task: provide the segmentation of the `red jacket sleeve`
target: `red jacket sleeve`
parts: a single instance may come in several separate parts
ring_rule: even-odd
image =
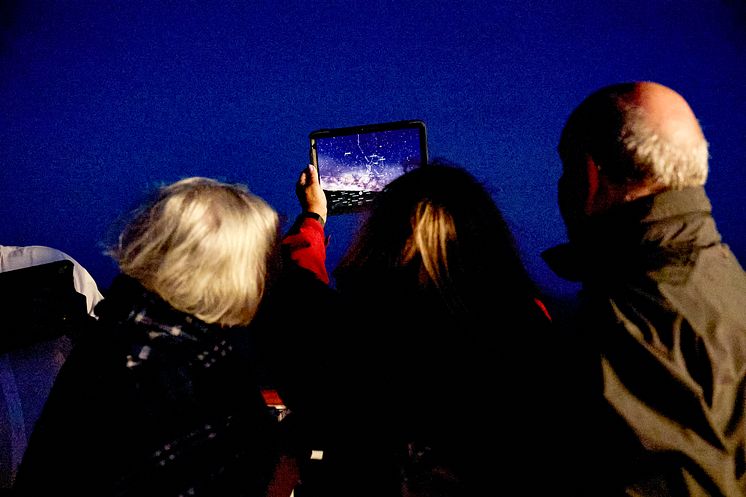
[[[543,301],[536,297],[533,299],[535,304],[537,305],[544,315],[549,321],[553,321],[550,313]]]
[[[326,254],[326,244],[323,226],[319,221],[309,218],[299,218],[291,230],[283,239],[281,243],[283,253],[288,260],[299,267],[311,271],[319,280],[329,285],[329,278],[325,264]]]

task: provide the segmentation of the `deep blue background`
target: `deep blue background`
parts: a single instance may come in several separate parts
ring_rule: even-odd
[[[117,271],[101,247],[113,223],[156,185],[196,174],[245,183],[291,220],[298,211],[293,185],[308,156],[307,135],[312,129],[421,118],[428,126],[430,155],[461,163],[488,186],[512,225],[530,271],[544,289],[554,296],[570,295],[575,288],[551,275],[538,253],[566,238],[555,200],[555,185],[561,169],[555,150],[562,123],[575,105],[599,86],[626,80],[655,80],[677,89],[691,103],[711,144],[711,173],[708,187],[721,231],[742,262],[746,259],[746,243],[742,220],[746,162],[746,8],[741,0],[676,0],[434,1],[271,1],[255,2],[121,1],[27,1],[1,2],[0,51],[0,243],[7,245],[43,244],[63,249],[88,268],[104,290]],[[344,249],[358,218],[349,215],[329,220],[331,267]]]

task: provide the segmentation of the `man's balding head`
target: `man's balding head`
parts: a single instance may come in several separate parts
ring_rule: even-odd
[[[563,131],[559,147],[559,151],[565,165],[572,167],[587,156],[591,157],[603,175],[618,185],[654,184],[663,189],[679,189],[690,186],[702,186],[706,181],[708,169],[707,143],[695,115],[684,98],[672,89],[654,82],[632,82],[605,87],[588,96],[571,115]]]
[[[559,204],[569,232],[582,225],[584,218],[604,211],[610,207],[661,191],[704,185],[708,171],[708,146],[695,115],[683,97],[670,88],[651,82],[630,82],[605,87],[589,95],[571,114],[563,130],[558,148],[563,164],[563,174],[559,186]]]
[[[633,92],[629,96],[622,97],[622,101],[641,110],[641,118],[649,128],[671,144],[680,147],[688,147],[700,145],[704,137],[698,122],[691,108],[681,95],[668,87],[652,82],[635,83]]]

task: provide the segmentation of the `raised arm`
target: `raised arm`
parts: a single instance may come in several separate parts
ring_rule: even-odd
[[[312,165],[308,165],[301,173],[296,186],[296,194],[301,205],[302,211],[289,231],[282,240],[282,247],[283,255],[286,261],[311,272],[320,280],[327,284],[329,283],[329,277],[325,266],[326,252],[326,241],[324,233],[324,226],[327,214],[327,204],[325,195],[320,185],[317,169]]]

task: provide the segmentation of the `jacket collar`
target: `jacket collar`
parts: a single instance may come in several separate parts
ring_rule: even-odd
[[[612,273],[622,276],[631,269],[633,274],[639,270],[654,271],[668,264],[690,266],[695,259],[699,249],[720,242],[720,238],[711,215],[711,205],[703,187],[692,187],[677,191],[668,191],[644,197],[616,207],[603,214],[590,218],[582,234],[570,242],[546,250],[542,256],[551,269],[561,277],[573,281],[586,281],[601,275]]]
[[[118,275],[107,293],[106,298],[95,308],[100,321],[132,326],[149,330],[150,335],[171,336],[180,340],[197,341],[202,337],[210,335],[220,328],[216,325],[209,325],[189,314],[176,310],[155,293],[148,290],[135,280],[125,275]]]

